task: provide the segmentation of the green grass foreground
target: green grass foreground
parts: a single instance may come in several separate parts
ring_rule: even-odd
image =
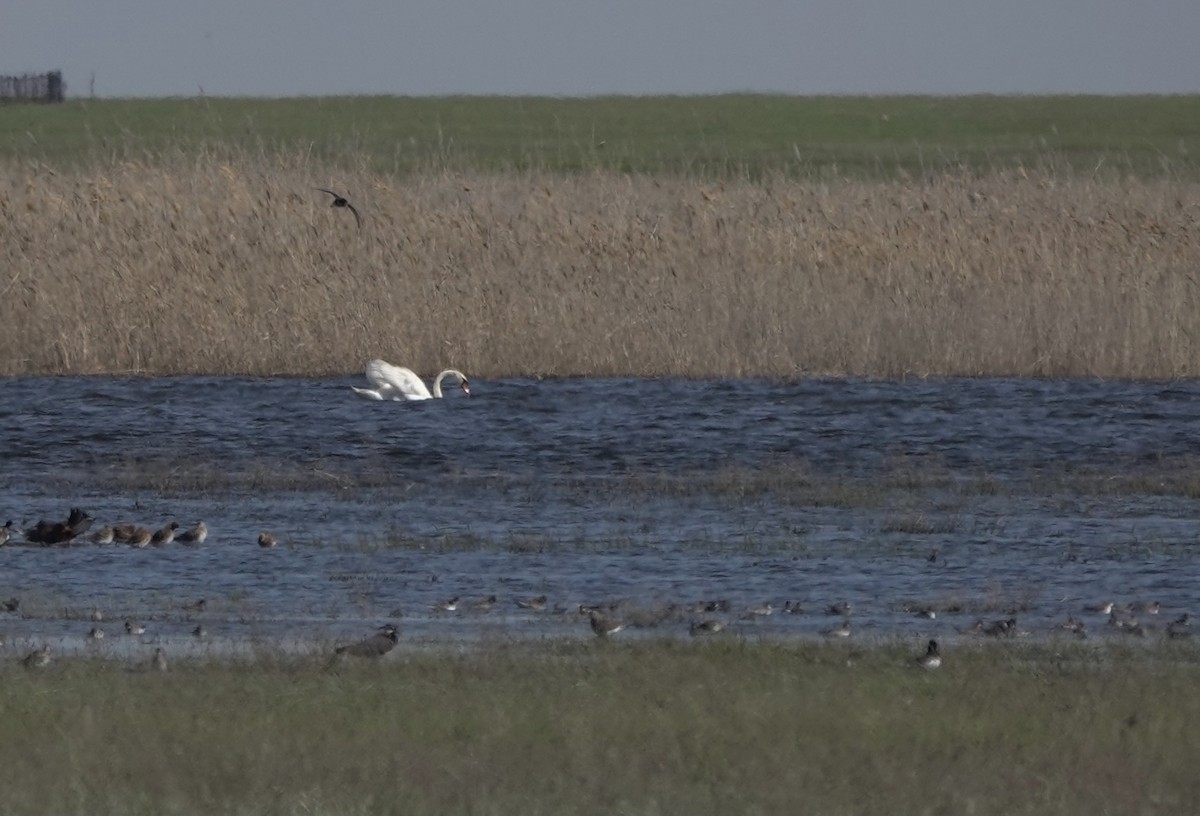
[[[410,653],[403,646],[381,662],[328,667],[323,659],[266,659],[249,665],[177,662],[165,675],[106,661],[58,662],[38,672],[9,665],[0,684],[0,811],[29,814],[248,813],[561,814],[757,813],[1192,814],[1200,797],[1200,776],[1195,773],[1200,696],[1196,695],[1197,652],[1185,643],[1136,648],[998,644],[948,650],[944,670],[929,673],[912,664],[916,647],[747,644],[741,641],[623,643],[619,641],[538,646],[499,644],[457,654]]]
[[[1055,171],[1131,173],[1140,177],[1195,177],[1200,144],[1200,96],[1145,96],[799,97],[780,95],[735,94],[712,96],[555,98],[533,97],[354,97],[255,99],[74,100],[59,106],[0,106],[0,159],[34,159],[59,166],[151,157],[173,150],[188,154],[216,148],[258,153],[303,154],[319,164],[378,173],[598,170],[711,177],[890,178],[968,168],[981,173],[1053,163]]]

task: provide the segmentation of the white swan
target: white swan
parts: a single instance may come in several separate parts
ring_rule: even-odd
[[[382,360],[376,359],[367,364],[365,376],[373,388],[362,388],[351,386],[354,393],[364,399],[381,401],[386,400],[398,401],[423,400],[443,397],[441,385],[445,377],[452,376],[457,378],[459,386],[466,395],[470,396],[469,380],[463,373],[455,369],[444,370],[435,379],[432,393],[412,370],[390,364]]]

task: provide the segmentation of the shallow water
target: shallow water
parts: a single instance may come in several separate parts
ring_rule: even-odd
[[[150,378],[12,378],[0,390],[0,512],[24,527],[84,506],[101,524],[128,521],[156,528],[173,518],[185,527],[202,517],[213,532],[203,547],[0,548],[0,597],[20,597],[22,615],[0,615],[12,650],[42,639],[70,649],[139,652],[156,642],[189,649],[341,640],[400,617],[407,640],[436,642],[484,637],[590,637],[577,604],[622,600],[621,614],[636,621],[671,603],[685,607],[660,624],[618,636],[685,634],[695,600],[728,599],[729,610],[716,615],[747,636],[814,636],[839,620],[822,612],[833,601],[851,602],[854,637],[951,637],[978,618],[1017,617],[1022,629],[1041,634],[1097,600],[1159,600],[1164,611],[1146,621],[1152,632],[1196,604],[1197,503],[1188,490],[1156,488],[1200,454],[1196,415],[1200,384],[1025,380],[797,381],[510,380],[472,383],[476,397],[403,404],[360,401],[347,388],[359,379]],[[453,595],[475,600],[495,593],[499,602],[488,612],[436,613],[430,605]],[[101,609],[108,638],[84,647],[91,610]],[[908,603],[960,608],[931,621],[903,611]],[[549,611],[520,611],[514,598],[547,594]],[[129,617],[148,621],[147,635],[125,639],[119,622]],[[285,544],[265,551],[253,543],[260,529],[273,531]],[[1116,636],[1095,613],[1087,618],[1094,637]],[[776,608],[771,616],[743,619],[744,611],[767,601]],[[189,637],[198,620],[213,634],[207,646]],[[804,615],[779,614],[787,600],[804,602]],[[209,604],[202,615],[180,608],[202,596]]]

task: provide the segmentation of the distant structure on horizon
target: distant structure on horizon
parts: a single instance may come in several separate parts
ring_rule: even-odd
[[[26,74],[18,76],[0,76],[0,103],[25,102],[37,102],[58,103],[64,101],[65,87],[62,77],[61,71],[53,71],[43,74]]]

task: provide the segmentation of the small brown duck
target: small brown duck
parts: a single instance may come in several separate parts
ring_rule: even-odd
[[[81,535],[89,529],[94,519],[91,515],[79,508],[71,508],[68,518],[65,522],[51,522],[44,520],[40,521],[33,527],[25,531],[25,537],[28,542],[50,545],[70,543],[73,539]]]
[[[272,548],[277,546],[278,542],[277,537],[269,532],[264,531],[259,534],[257,541],[258,545],[262,548]]]

